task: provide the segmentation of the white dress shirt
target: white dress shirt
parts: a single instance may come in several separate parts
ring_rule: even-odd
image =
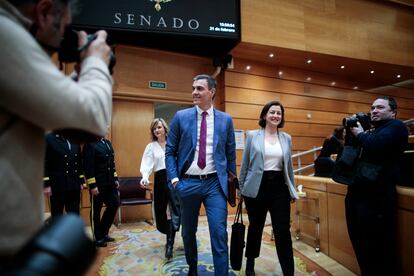
[[[203,175],[215,172],[216,171],[214,163],[213,154],[213,148],[214,126],[214,113],[213,106],[209,108],[206,112],[207,112],[206,121],[207,125],[206,148],[206,165],[204,169],[200,169],[197,164],[199,152],[199,148],[200,130],[201,123],[203,110],[196,105],[197,113],[197,142],[196,149],[193,162],[192,163],[186,172],[186,174],[191,175]]]

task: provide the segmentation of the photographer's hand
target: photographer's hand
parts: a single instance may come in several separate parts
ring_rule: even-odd
[[[357,122],[357,127],[354,127],[350,128],[351,131],[355,137],[359,134],[363,132],[364,132],[363,128],[360,123],[361,122]]]
[[[91,56],[96,56],[100,58],[107,64],[109,64],[110,58],[111,49],[110,48],[106,42],[107,35],[106,31],[101,30],[97,32],[96,31],[97,38],[91,42],[91,44],[84,50],[80,53],[80,58],[82,62],[86,57]],[[81,47],[86,44],[88,40],[86,32],[82,31],[78,31],[79,41],[79,47]]]

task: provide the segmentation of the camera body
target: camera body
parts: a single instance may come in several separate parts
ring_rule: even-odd
[[[361,122],[360,123],[364,130],[370,129],[371,128],[371,124],[370,115],[371,114],[363,112],[359,112],[355,114],[355,116],[344,118],[343,119],[342,123],[344,127],[349,128],[353,127],[357,127],[357,122]]]
[[[357,127],[357,123],[358,121],[361,125],[364,131],[371,129],[371,123],[370,114],[365,112],[359,112],[354,115],[354,116],[343,118],[342,123],[345,128],[346,132],[345,137],[345,145],[356,145],[356,141],[355,137],[350,130],[350,128],[355,127]]]
[[[80,62],[80,54],[83,50],[87,49],[92,42],[97,38],[97,34],[88,34],[87,38],[87,42],[82,47],[78,47],[78,34],[71,26],[67,26],[65,30],[63,39],[61,43],[61,46],[58,52],[58,58],[61,63]],[[113,68],[116,64],[116,60],[113,49],[110,54],[110,62],[108,66],[111,76],[113,73]]]

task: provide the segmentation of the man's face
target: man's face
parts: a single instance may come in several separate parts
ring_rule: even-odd
[[[71,23],[71,10],[69,6],[70,5],[66,5],[61,12],[56,12],[54,6],[56,4],[49,0],[43,0],[38,3],[47,3],[42,5],[39,4],[38,12],[35,20],[38,26],[38,29],[36,35],[37,40],[43,44],[49,46],[53,48],[59,48],[64,35],[65,27]]]
[[[371,107],[371,121],[375,122],[388,119],[395,118],[395,111],[394,111],[390,108],[388,100],[380,99],[376,99],[378,100],[375,100]]]
[[[215,93],[215,89],[214,88],[210,89],[212,90],[208,89],[207,79],[201,79],[193,82],[193,89],[192,93],[193,101],[194,104],[199,106],[201,109],[206,110],[210,108],[212,104],[212,99]]]

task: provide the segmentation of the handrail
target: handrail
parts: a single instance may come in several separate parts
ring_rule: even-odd
[[[296,158],[307,154],[313,153],[317,151],[322,149],[322,146],[318,147],[315,147],[312,149],[305,151],[297,153],[292,155],[292,158]]]
[[[301,174],[301,172],[307,169],[314,167],[314,163],[312,163],[302,167],[301,162],[301,156],[303,156],[309,154],[314,154],[314,159],[316,159],[316,152],[322,149],[322,146],[318,147],[315,147],[309,150],[297,153],[292,155],[292,158],[298,158],[298,167],[292,172]],[[312,173],[311,175],[313,175]]]
[[[408,124],[414,122],[414,118],[410,118],[412,119],[408,119],[404,121],[402,122],[407,125]]]
[[[293,173],[300,172],[303,170],[307,170],[306,169],[314,167],[314,166],[313,162],[312,164],[307,165],[300,168],[295,169],[294,168]]]

